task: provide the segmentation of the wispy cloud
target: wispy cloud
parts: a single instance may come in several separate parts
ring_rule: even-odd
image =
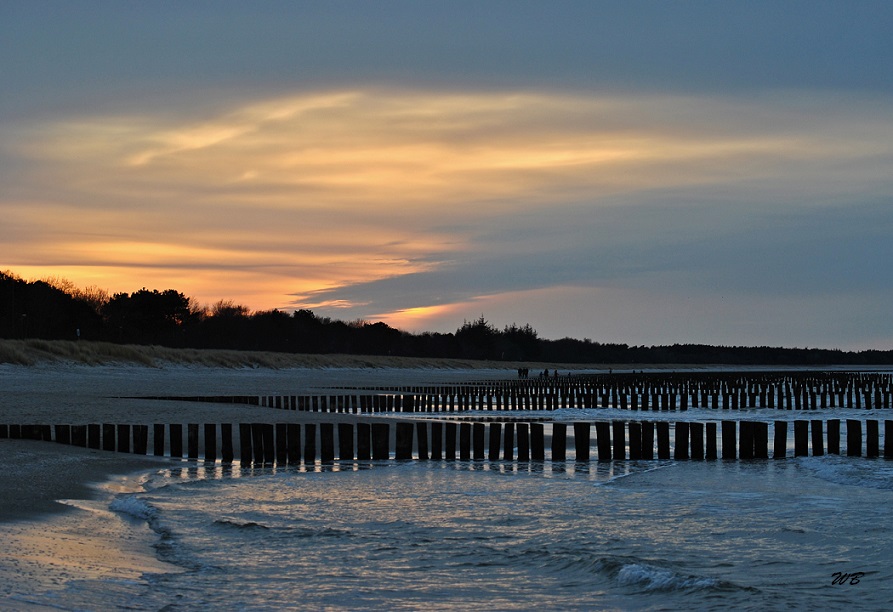
[[[701,280],[721,277],[722,243],[742,254],[742,236],[758,237],[755,248],[768,249],[773,223],[791,216],[846,205],[858,211],[893,193],[893,109],[882,101],[785,92],[747,102],[723,98],[655,95],[598,96],[564,91],[443,91],[367,88],[306,93],[253,100],[222,112],[130,110],[120,114],[74,117],[19,126],[1,154],[17,167],[0,194],[6,266],[35,274],[64,274],[83,284],[103,283],[127,291],[161,277],[206,301],[232,297],[255,308],[314,307],[383,318],[397,325],[414,325],[525,291],[547,296],[549,287],[595,287],[661,271],[685,271]],[[814,218],[838,224],[846,215]]]

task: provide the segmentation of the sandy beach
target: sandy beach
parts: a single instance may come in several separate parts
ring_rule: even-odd
[[[32,366],[0,364],[0,424],[168,423],[234,423],[256,421],[271,413],[277,421],[301,422],[310,419],[319,420],[319,415],[249,406],[140,399],[140,396],[178,395],[249,394],[263,395],[325,393],[344,386],[429,384],[510,377],[514,374],[506,369],[364,368],[226,368],[169,364],[161,367],[43,363]],[[54,500],[89,497],[90,483],[104,482],[108,476],[158,468],[162,459],[84,449],[50,443],[0,439],[0,457],[9,468],[0,473],[0,521],[28,519],[43,513],[66,509]],[[355,420],[354,415],[326,415],[328,421]]]

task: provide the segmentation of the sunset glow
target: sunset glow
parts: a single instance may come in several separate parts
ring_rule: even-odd
[[[817,268],[836,274],[841,259],[864,248],[882,257],[893,166],[893,102],[887,92],[823,85],[778,86],[744,84],[712,90],[695,81],[668,87],[646,79],[640,87],[620,87],[603,74],[604,86],[585,86],[573,78],[525,72],[510,82],[386,77],[372,69],[365,78],[333,66],[333,78],[275,78],[255,87],[211,80],[163,85],[158,96],[120,91],[94,104],[62,103],[37,113],[14,99],[0,121],[1,267],[29,278],[63,276],[80,286],[100,285],[112,292],[174,287],[204,304],[230,298],[255,310],[311,308],[338,318],[382,320],[399,328],[451,330],[482,313],[501,324],[516,316],[540,329],[586,337],[602,333],[632,342],[683,340],[673,329],[692,329],[682,295],[707,305],[735,293],[764,312],[746,332],[711,310],[703,329],[738,329],[726,338],[720,330],[684,340],[746,343],[767,336],[759,321],[787,321],[790,304],[813,311],[817,321],[833,316],[833,302],[812,299],[823,291]],[[624,301],[593,308],[605,296],[631,295],[639,290],[679,310],[641,313],[667,326],[650,326],[621,315],[637,309]],[[848,281],[867,303],[893,289],[889,274],[872,282],[873,257],[840,269],[864,268]],[[805,342],[815,332],[836,346],[849,335],[815,329],[777,342]],[[893,337],[893,326],[886,325],[849,343],[859,347]],[[577,294],[590,296],[572,312],[553,320]],[[512,295],[546,295],[517,308]],[[525,53],[525,49],[501,42],[491,51]],[[570,59],[558,53],[548,61],[554,71]],[[786,284],[776,270],[789,270]]]

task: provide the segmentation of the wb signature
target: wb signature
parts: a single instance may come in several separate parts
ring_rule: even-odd
[[[833,585],[856,585],[860,583],[860,579],[865,575],[865,572],[857,572],[851,573],[835,572],[831,575],[833,579],[831,583]]]

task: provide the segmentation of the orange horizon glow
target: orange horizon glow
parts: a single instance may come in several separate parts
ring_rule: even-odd
[[[755,183],[784,175],[787,160],[867,159],[883,148],[884,130],[875,141],[812,129],[779,134],[751,129],[764,121],[762,106],[725,103],[719,99],[664,96],[588,96],[557,92],[456,92],[360,89],[299,94],[245,102],[222,113],[189,113],[190,119],[133,110],[115,115],[71,117],[25,126],[18,141],[4,145],[22,159],[24,188],[12,189],[2,202],[9,234],[1,266],[27,278],[64,277],[80,287],[97,286],[113,293],[149,288],[174,288],[204,304],[231,299],[255,311],[306,307],[347,308],[359,305],[338,296],[315,299],[317,294],[340,288],[434,270],[444,263],[488,246],[476,242],[475,228],[495,226],[508,215],[546,216],[563,206],[586,206],[593,216],[637,193],[749,179]],[[413,327],[475,306],[468,298],[454,303],[393,310],[380,315],[385,322]],[[727,125],[730,115],[739,119],[741,127]],[[807,176],[822,176],[821,164]]]

